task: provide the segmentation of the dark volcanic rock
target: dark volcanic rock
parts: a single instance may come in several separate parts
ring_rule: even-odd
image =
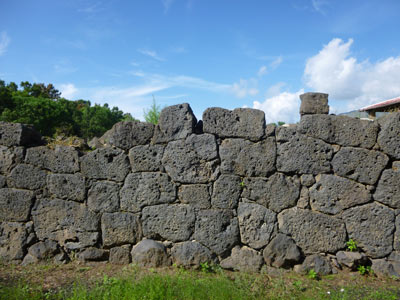
[[[14,222],[12,221],[21,222],[28,221],[29,219],[30,212],[34,197],[34,193],[32,191],[22,190],[7,188],[2,188],[0,191],[0,222],[9,221]]]
[[[86,262],[89,261],[103,261],[108,260],[109,255],[109,251],[103,249],[93,248],[95,247],[91,247],[84,250],[77,255],[78,260]]]
[[[140,226],[138,217],[131,213],[119,212],[114,213],[103,213],[101,220],[101,226],[103,242],[104,247],[108,247],[117,246],[125,244],[135,244],[139,240],[141,235],[140,230]]]
[[[27,146],[38,145],[43,144],[42,138],[40,134],[36,131],[32,125],[21,124],[19,123],[14,123],[0,122],[0,145],[9,146],[7,147],[16,146]]]
[[[344,251],[340,251],[336,253],[336,257],[338,262],[341,266],[344,266],[354,271],[357,270],[358,266],[367,264],[368,260],[367,256],[363,253],[357,252]]]
[[[133,263],[139,266],[146,267],[162,267],[170,265],[170,260],[166,252],[164,245],[160,243],[150,239],[144,239],[132,248],[131,254]]]
[[[210,208],[211,204],[211,199],[208,185],[202,184],[194,184],[192,185],[182,185],[179,187],[178,196],[181,202],[185,204],[188,204],[195,208]]]
[[[317,93],[309,92],[310,93],[305,93],[301,95],[300,94],[301,103],[300,110],[300,114],[301,116],[311,114],[328,114],[329,112],[328,98],[328,94],[321,93]]]
[[[109,257],[109,262],[114,264],[118,264],[122,265],[129,264],[131,261],[130,246],[128,245],[123,245],[125,246],[111,248],[110,250]]]
[[[11,172],[7,179],[8,186],[16,188],[28,189],[32,190],[39,189],[44,187],[46,183],[46,176],[47,176],[46,172],[36,167],[26,164],[18,164]]]
[[[0,222],[0,259],[7,261],[18,260],[22,260],[26,252],[26,249],[32,241],[34,237],[33,228],[33,223],[31,222],[26,223],[8,222]]]
[[[378,137],[377,141],[380,147],[383,151],[385,153],[396,159],[400,159],[400,113],[395,111],[394,113],[390,113],[379,119],[378,122],[381,128]]]
[[[332,273],[332,267],[328,258],[325,257],[317,254],[312,254],[314,255],[307,256],[302,264],[297,270],[302,273],[307,273],[311,270],[314,270],[317,274],[322,275],[327,275]]]
[[[119,185],[113,182],[109,181],[99,181],[94,184],[88,193],[87,203],[88,207],[91,211],[98,212],[115,212],[119,210]]]
[[[380,202],[393,208],[400,208],[400,169],[391,169],[389,170],[384,170],[379,180],[375,193],[373,194],[374,200]]]
[[[241,188],[240,184],[241,180],[240,176],[222,174],[217,180],[214,184],[213,193],[211,199],[211,203],[213,208],[232,209],[237,207],[241,192]]]
[[[129,156],[131,167],[133,172],[148,172],[163,171],[163,167],[161,162],[165,147],[164,145],[144,145],[142,146],[137,146],[133,148],[129,151]]]
[[[263,258],[261,254],[254,250],[246,246],[241,247],[237,246],[232,249],[231,256],[223,260],[222,260],[220,264],[222,268],[235,270],[239,271],[250,272],[258,272],[263,264]]]
[[[47,185],[50,192],[54,195],[59,198],[66,199],[83,202],[85,198],[86,194],[85,187],[85,178],[79,173],[74,174],[49,174],[47,178]]]
[[[281,268],[289,268],[301,260],[301,254],[299,249],[291,238],[283,234],[278,234],[268,245],[263,252],[263,256],[266,263],[271,266]]]
[[[215,260],[214,256],[211,251],[199,243],[195,241],[185,241],[187,242],[178,243],[174,244],[171,250],[171,256],[174,263],[178,266],[198,266],[202,263],[211,263]]]

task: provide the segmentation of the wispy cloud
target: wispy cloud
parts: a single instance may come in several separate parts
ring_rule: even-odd
[[[164,12],[165,14],[168,13],[168,12],[170,8],[174,2],[176,0],[161,0],[162,3],[164,7]]]
[[[257,89],[258,81],[255,79],[251,79],[247,80],[243,79],[240,79],[239,82],[234,83],[232,86],[232,91],[238,99],[239,98],[244,98],[248,96],[254,96],[258,94],[259,90]]]
[[[97,2],[85,7],[83,7],[78,9],[78,12],[86,13],[91,14],[96,13],[103,10],[104,8],[102,6],[102,2]]]
[[[7,32],[3,31],[2,31],[0,35],[0,56],[4,54],[6,52],[11,40],[7,34]]]
[[[170,50],[172,53],[180,54],[188,52],[187,51],[185,47],[181,46],[174,46],[176,47],[171,47]]]
[[[265,75],[266,73],[267,75],[267,68],[264,64],[263,67],[262,65],[257,73],[258,76],[261,77]]]
[[[326,14],[326,10],[323,8],[329,4],[330,3],[326,0],[311,0],[312,6],[315,11],[324,15]]]
[[[147,49],[138,49],[137,51],[142,54],[150,57],[154,59],[163,62],[161,61],[165,61],[165,59],[157,54],[156,51],[151,50]]]
[[[66,83],[68,84],[61,84],[60,87],[61,96],[67,99],[73,99],[76,94],[78,93],[78,89],[76,88],[74,84],[70,83]]]
[[[272,69],[276,69],[283,61],[283,57],[281,56],[279,56],[270,63],[270,66]]]

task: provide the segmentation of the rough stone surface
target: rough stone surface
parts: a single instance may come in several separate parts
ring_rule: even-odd
[[[36,147],[27,149],[25,161],[26,163],[49,170],[55,173],[74,173],[79,171],[79,162],[78,151],[72,147],[62,146],[56,145],[55,149],[51,149],[45,146]]]
[[[60,250],[57,243],[53,241],[49,240],[44,240],[46,241],[41,241],[29,247],[27,257],[26,255],[22,263],[24,265],[26,265],[31,263],[35,263],[43,260],[47,260],[54,257],[54,256],[60,252]]]
[[[388,261],[384,259],[375,259],[371,261],[373,262],[371,267],[375,275],[379,277],[400,277],[400,262],[390,261]]]
[[[14,146],[26,146],[39,145],[43,143],[41,136],[34,128],[32,125],[14,123],[0,122],[0,145],[9,146],[7,147]]]
[[[104,148],[98,149],[88,153],[82,157],[81,162],[82,174],[87,177],[94,179],[104,179],[116,181],[123,181],[129,172],[130,168],[129,160],[126,154],[121,150],[110,148]]]
[[[204,184],[195,184],[191,185],[180,185],[178,192],[178,196],[181,202],[185,204],[189,204],[195,208],[205,209],[210,208],[211,204],[211,199],[208,186]]]
[[[265,124],[265,115],[263,111],[249,108],[239,108],[232,111],[222,108],[215,107],[211,108],[207,108],[203,114],[203,132],[214,134],[222,138],[244,138],[256,141],[260,140],[264,134]]]
[[[141,209],[146,206],[161,204],[170,203],[175,201],[176,193],[176,188],[169,178],[167,174],[153,172],[151,173],[136,173],[130,174],[126,177],[124,185],[120,192],[120,205],[122,210],[133,212],[140,212]]]
[[[1,259],[7,261],[20,260],[24,257],[26,249],[30,242],[33,238],[33,226],[32,222],[25,223],[9,222],[0,222],[0,255]]]
[[[195,241],[185,241],[187,242],[177,243],[171,248],[171,256],[174,264],[178,266],[198,266],[202,263],[212,263],[215,259],[211,251],[199,243]]]
[[[392,251],[393,235],[395,227],[395,216],[392,210],[384,206],[374,202],[374,203],[367,204],[349,209],[343,212],[342,218],[345,222],[349,238],[353,239],[357,243],[357,247],[362,249],[369,256],[373,258],[380,258],[388,255]]]
[[[233,175],[222,174],[217,180],[214,184],[212,197],[211,198],[211,203],[213,208],[230,209],[236,208],[241,194],[241,177]]]
[[[4,187],[6,184],[6,177],[1,175],[0,176],[0,188]]]
[[[18,164],[11,172],[7,179],[7,183],[9,187],[34,190],[39,189],[44,187],[46,183],[46,176],[47,176],[46,172],[36,167],[26,164]]]
[[[143,145],[148,144],[151,140],[153,136],[154,130],[154,125],[150,123],[141,122],[137,121],[122,121],[124,122],[119,122],[114,125],[111,130],[109,130],[103,138],[105,143],[109,145],[114,146],[126,150],[138,145]]]
[[[327,275],[332,273],[332,268],[330,262],[328,258],[317,254],[312,254],[314,255],[307,256],[302,264],[298,270],[299,272],[303,273],[307,273],[311,270],[314,270],[317,274],[322,275]]]
[[[149,206],[144,208],[142,212],[142,219],[143,233],[145,237],[152,238],[162,237],[164,239],[175,242],[188,240],[193,233],[195,221],[195,216],[194,209],[187,205],[171,205],[163,204],[165,205]]]
[[[283,209],[295,206],[299,198],[300,188],[300,181],[287,176],[281,173],[276,173],[268,178],[245,178],[244,181],[245,188],[242,194],[243,197],[254,201],[278,213],[282,211]]]
[[[212,209],[208,210],[198,211],[195,226],[195,231],[194,238],[219,256],[223,256],[229,253],[230,249],[239,242],[239,231],[237,218],[233,216],[233,212],[230,210],[221,210]]]
[[[284,233],[291,235],[295,242],[302,250],[306,254],[310,254],[322,252],[333,253],[345,247],[346,237],[346,229],[344,224],[340,219],[316,212],[297,208],[293,208],[284,211],[278,215],[278,221],[280,230]]]
[[[231,256],[223,260],[222,260],[220,264],[222,268],[236,270],[236,271],[253,272],[258,272],[263,264],[263,257],[256,251],[250,248],[245,246],[241,247],[237,246],[232,249]]]
[[[357,270],[358,266],[363,265],[364,265],[369,261],[364,253],[356,252],[344,251],[340,251],[336,253],[336,257],[338,262],[341,266],[344,266],[354,271]]]
[[[162,110],[159,118],[157,126],[155,128],[153,140],[154,143],[163,143],[185,138],[195,132],[195,128],[197,123],[197,120],[193,113],[191,108],[189,104],[185,103],[167,107]]]
[[[311,114],[328,114],[329,112],[328,99],[328,94],[320,93],[305,93],[301,95],[300,94],[301,103],[300,110],[300,114],[301,116]]]
[[[400,250],[400,215],[397,215],[395,219],[395,228],[394,239],[393,246],[395,250]]]
[[[268,245],[263,252],[263,256],[266,263],[270,266],[281,268],[289,268],[300,261],[301,257],[301,254],[299,249],[291,238],[283,234],[278,234]]]
[[[392,113],[386,115],[378,120],[379,126],[380,124],[381,129],[379,133],[377,141],[381,149],[387,154],[396,159],[400,159],[400,112]]]
[[[130,246],[128,245],[123,245],[125,246],[111,248],[109,254],[109,262],[115,264],[125,265],[130,263],[131,261]]]
[[[133,263],[139,266],[146,267],[162,267],[170,265],[170,261],[166,252],[164,245],[160,243],[150,239],[144,239],[132,248],[131,254]]]
[[[138,217],[131,213],[119,212],[114,213],[103,213],[101,220],[101,226],[103,242],[103,246],[109,248],[109,247],[118,246],[125,244],[135,244],[139,240],[141,235],[139,221]]]
[[[374,200],[375,200],[393,208],[400,208],[400,170],[388,169],[389,170],[384,170],[378,182],[376,190],[373,196]]]
[[[349,147],[344,147],[337,153],[336,153],[332,161],[333,170],[337,175],[358,181],[358,182],[368,184],[375,184],[389,160],[386,155],[378,151]]]
[[[317,176],[317,183],[310,188],[310,201],[312,210],[318,211],[323,213],[332,214],[337,214],[348,208],[366,203],[371,200],[371,195],[369,190],[366,186],[345,178],[333,175],[321,174],[323,175]]]
[[[287,127],[279,127],[277,134],[277,171],[289,173],[310,174],[316,175],[322,173],[328,173],[331,169],[330,161],[333,155],[333,150],[332,146],[326,143],[321,140],[299,134],[292,128]]]
[[[221,172],[230,174],[233,173],[242,176],[267,176],[271,174],[275,171],[276,147],[274,136],[257,143],[253,143],[247,140],[241,139],[225,139],[220,146],[219,152],[221,159]]]
[[[109,255],[109,251],[103,249],[93,248],[95,247],[91,247],[84,250],[77,255],[78,260],[86,262],[89,261],[103,261],[108,260]]]
[[[30,212],[34,197],[34,193],[31,191],[21,190],[9,188],[2,188],[0,191],[0,222],[7,221],[14,222],[21,222],[28,221]]]
[[[87,203],[88,207],[91,211],[98,212],[117,212],[119,209],[119,185],[111,181],[99,181],[92,186],[88,193]]]
[[[346,116],[322,115],[307,115],[302,117],[299,126],[299,131],[303,134],[322,140],[328,143],[352,147],[371,148],[376,144],[378,129],[378,123],[367,120],[362,120]]]
[[[219,172],[217,167],[218,161],[217,144],[214,136],[210,134],[203,134],[199,135],[191,135],[185,140],[174,141],[169,143],[164,152],[162,162],[166,171],[174,181],[184,183],[206,183],[215,179]]]
[[[81,247],[92,246],[96,244],[98,238],[99,222],[99,216],[89,211],[85,205],[76,202],[57,199],[50,200],[52,199],[43,198],[38,201],[32,212],[32,218],[35,225],[35,230],[36,234],[40,240],[50,239],[58,242],[62,246],[66,245],[68,249],[68,244],[71,243],[71,248],[77,248]]]
[[[0,146],[0,173],[4,174],[8,174],[14,162],[14,159],[15,155],[11,149],[5,146]]]
[[[85,186],[85,177],[78,173],[74,174],[49,174],[47,178],[47,185],[50,193],[54,195],[58,198],[64,199],[68,199],[81,202],[84,201],[86,195]]]
[[[163,171],[163,167],[161,162],[164,151],[165,146],[161,145],[145,145],[141,146],[137,146],[129,150],[129,156],[132,172],[150,172]]]
[[[304,174],[300,176],[301,183],[302,185],[307,187],[311,187],[315,182],[315,179],[313,175],[309,174]]]
[[[310,208],[310,195],[309,190],[305,187],[303,186],[301,189],[300,194],[299,201],[298,199],[297,206],[299,208],[306,209]]]
[[[240,202],[238,209],[238,219],[240,232],[241,242],[255,249],[259,249],[267,245],[271,238],[273,233],[276,228],[276,214],[272,211],[258,204],[250,203],[244,203]]]

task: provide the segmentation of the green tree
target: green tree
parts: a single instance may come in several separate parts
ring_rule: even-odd
[[[144,117],[146,122],[152,123],[155,125],[157,124],[161,113],[161,109],[160,106],[157,105],[153,94],[153,103],[150,108],[151,109],[145,110],[144,111]]]

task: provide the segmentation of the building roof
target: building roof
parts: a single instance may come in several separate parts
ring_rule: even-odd
[[[395,98],[383,101],[369,106],[364,107],[358,110],[361,111],[367,111],[384,107],[390,106],[396,104],[400,104],[400,97],[396,97],[398,98]]]

